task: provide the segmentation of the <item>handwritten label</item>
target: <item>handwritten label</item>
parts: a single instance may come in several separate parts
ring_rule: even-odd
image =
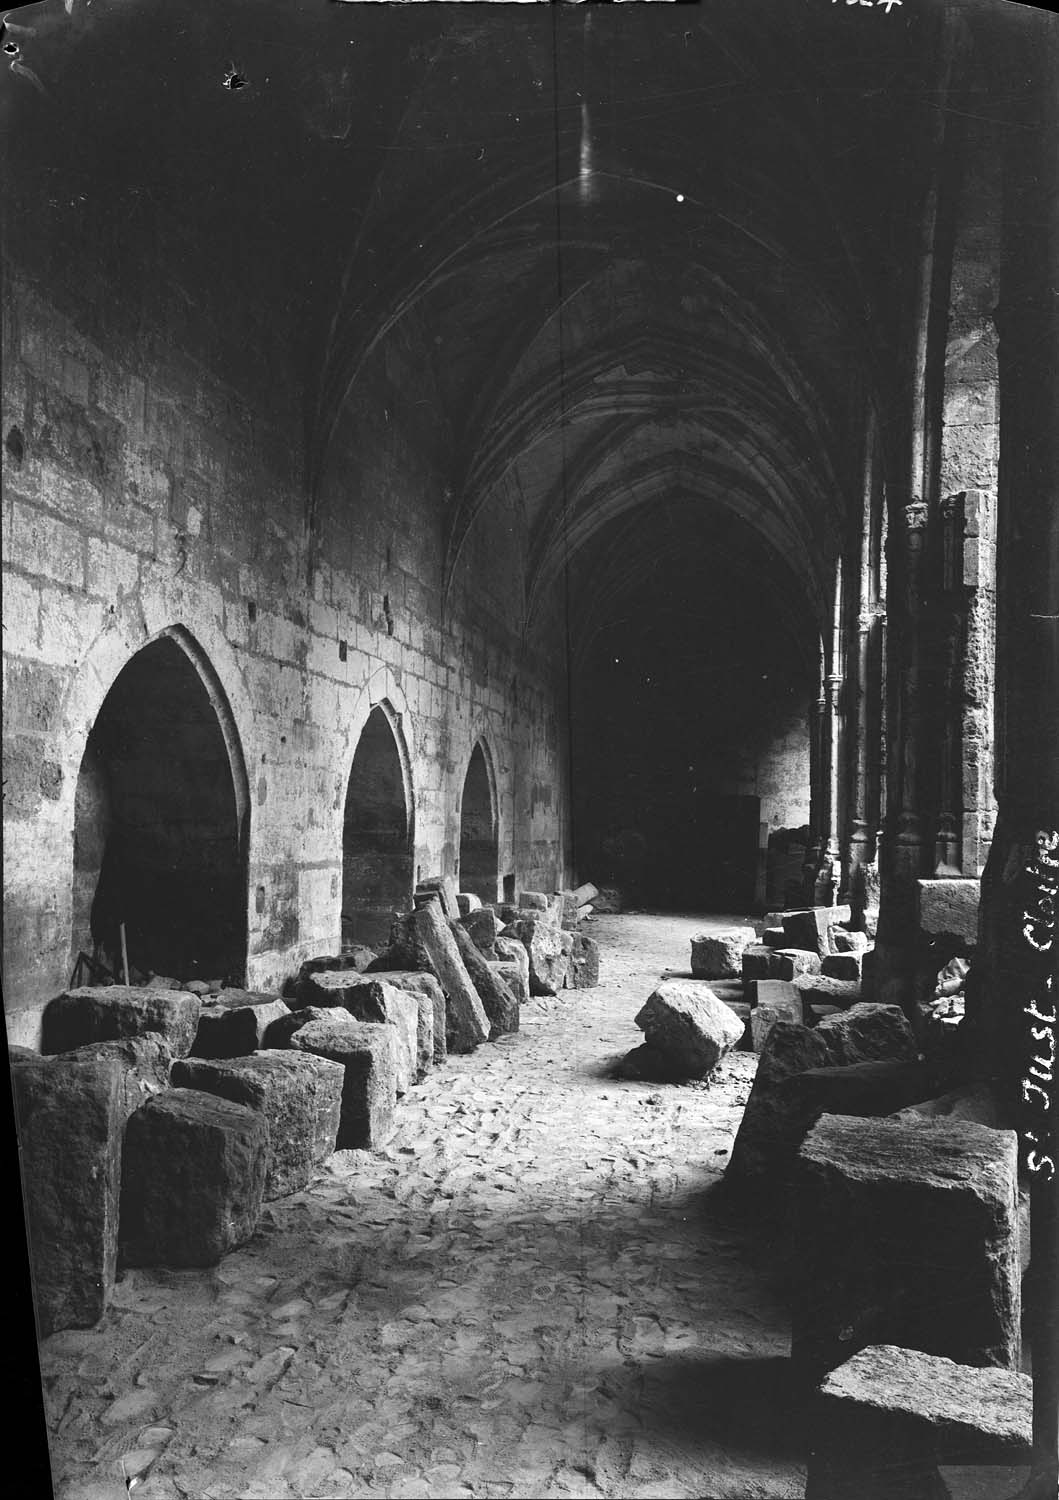
[[[846,7],[857,6],[869,8],[883,8],[888,15],[896,7],[902,6],[904,0],[844,0]],[[838,4],[841,0],[831,0],[831,4]]]
[[[1027,1109],[1029,1122],[1023,1132],[1026,1149],[1026,1164],[1031,1174],[1050,1182],[1056,1175],[1056,1162],[1047,1149],[1055,1125],[1050,1115],[1054,1094],[1058,1018],[1052,958],[1056,935],[1056,901],[1059,896],[1059,831],[1039,832],[1036,838],[1037,854],[1023,871],[1032,883],[1023,913],[1022,939],[1032,952],[1048,962],[1048,972],[1044,974],[1038,990],[1021,1012],[1029,1021],[1030,1060],[1021,1082],[1021,1098]]]

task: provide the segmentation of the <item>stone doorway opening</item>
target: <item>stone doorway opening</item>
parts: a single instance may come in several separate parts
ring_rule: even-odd
[[[374,947],[386,944],[394,911],[410,910],[413,885],[412,834],[404,769],[395,731],[382,705],[372,709],[358,742],[347,787],[343,829],[342,945],[361,943]]]
[[[110,688],[88,736],[76,787],[73,846],[72,958],[82,951],[101,959],[115,978],[124,978],[121,926],[132,983],[156,973],[183,980],[219,978],[235,985],[244,982],[247,950],[246,777],[225,696],[192,642],[173,630],[146,645],[125,665]]]
[[[483,902],[490,903],[498,899],[499,857],[498,824],[494,783],[483,742],[478,741],[472,753],[464,782],[461,806],[459,869],[459,890],[477,895]]]

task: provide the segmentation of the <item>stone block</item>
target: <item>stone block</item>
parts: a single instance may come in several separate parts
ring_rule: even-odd
[[[848,1010],[825,1018],[819,1022],[815,1032],[829,1049],[831,1063],[843,1065],[875,1060],[916,1061],[920,1055],[913,1031],[899,1006],[860,1002]]]
[[[739,1018],[706,985],[684,980],[667,980],[659,985],[635,1017],[635,1024],[644,1030],[647,1046],[665,1058],[669,1076],[675,1079],[708,1077],[722,1057],[742,1039],[744,1027]]]
[[[488,960],[497,958],[496,941],[500,931],[500,924],[495,911],[492,907],[481,906],[461,917],[461,923],[477,947]]]
[[[761,939],[762,943],[774,948],[783,948],[786,943],[786,935],[782,925],[777,926],[766,926],[763,931]]]
[[[269,1150],[269,1128],[265,1116],[257,1110],[195,1089],[177,1088],[150,1098],[129,1120],[126,1133],[121,1192],[120,1245],[124,1265],[211,1266],[255,1233],[262,1205]]]
[[[504,929],[502,936],[515,936],[522,943],[528,956],[530,991],[532,995],[557,995],[564,986],[568,977],[568,960],[561,941],[561,929],[538,913],[534,916],[520,918]]]
[[[829,932],[832,922],[831,907],[814,907],[804,910],[785,913],[783,919],[785,946],[814,952],[821,958],[831,951]]]
[[[391,948],[402,956],[401,968],[426,970],[436,976],[445,994],[447,1015],[446,1036],[449,1051],[468,1052],[489,1038],[490,1023],[474,985],[469,976],[439,902],[433,899],[412,913],[396,919],[391,936]]]
[[[482,909],[481,898],[474,893],[464,892],[457,892],[457,904],[460,917],[465,917],[475,910]]]
[[[935,1098],[923,1099],[896,1113],[895,1117],[910,1123],[918,1123],[935,1119],[967,1120],[996,1129],[1008,1128],[1013,1124],[1002,1107],[997,1091],[989,1082],[964,1085]]]
[[[743,950],[756,943],[756,933],[752,927],[738,927],[712,933],[699,934],[691,939],[691,970],[694,977],[712,979],[741,976]]]
[[[229,1058],[249,1055],[263,1046],[265,1034],[270,1024],[289,1012],[289,1006],[277,996],[237,990],[222,990],[219,994],[204,1001],[200,1012],[195,1040],[191,1050],[193,1055],[204,1058]]]
[[[782,947],[775,950],[775,971],[772,977],[790,981],[800,975],[813,976],[821,973],[822,961],[818,953],[808,950]]]
[[[844,981],[860,982],[862,963],[862,954],[858,952],[846,951],[825,955],[821,962],[820,972],[823,977]]]
[[[22,1175],[27,1240],[38,1328],[42,1338],[60,1329],[93,1326],[105,1311],[115,1278],[123,1128],[128,1114],[127,1067],[118,1057],[93,1055],[92,1048],[48,1058],[22,1049],[10,1049],[11,1082]]]
[[[263,1198],[270,1201],[297,1192],[309,1184],[316,1166],[334,1151],[339,1127],[344,1074],[340,1064],[305,1052],[290,1050],[269,1050],[236,1059],[186,1058],[174,1064],[172,1076],[174,1087],[199,1090],[261,1112],[267,1120],[269,1140]]]
[[[420,1065],[418,1035],[419,1028],[417,999],[403,988],[390,983],[385,974],[376,973],[370,974],[327,972],[313,975],[310,982],[318,996],[335,997],[332,1004],[320,1008],[338,1008],[359,1021],[393,1025],[400,1035],[397,1056],[396,1088],[398,1097],[403,1096],[417,1077]]]
[[[841,927],[835,927],[832,931],[833,941],[836,953],[863,953],[869,946],[869,939],[866,932],[850,931]]]
[[[726,1181],[740,1188],[766,1183],[774,1169],[774,1164],[798,1126],[791,1116],[792,1102],[781,1094],[781,1085],[786,1079],[812,1068],[826,1067],[832,1059],[826,1044],[816,1031],[792,1021],[778,1019],[770,1027],[759,1057],[756,1073],[725,1173]]]
[[[841,1007],[827,1004],[809,1004],[804,1007],[806,1025],[815,1026],[822,1020],[829,1016],[843,1013]]]
[[[385,982],[414,995],[419,1005],[419,1066],[422,1077],[427,1067],[427,1042],[429,1037],[431,1063],[436,1064],[444,1061],[447,1055],[446,1036],[446,1003],[444,993],[438,980],[433,974],[423,971],[395,970],[381,972]]]
[[[812,1128],[796,1157],[792,1185],[792,1358],[801,1373],[814,1382],[870,1343],[892,1343],[974,1366],[1018,1367],[1019,1354],[1020,1285],[1017,1222],[1017,1145],[1015,1135],[963,1121],[910,1124],[895,1119],[863,1119],[827,1114]]]
[[[569,958],[571,986],[576,989],[584,989],[599,986],[600,961],[599,944],[595,940],[580,933],[575,933]]]
[[[752,1006],[767,1006],[792,1021],[801,1023],[803,1019],[803,1003],[799,991],[790,981],[777,979],[757,980],[745,987],[746,997]]]
[[[977,879],[925,879],[917,881],[917,914],[920,931],[933,939],[944,938],[965,948],[973,948],[977,942],[980,883]]]
[[[421,880],[416,887],[415,895],[418,900],[421,896],[427,901],[433,896],[439,899],[446,921],[458,920],[460,913],[457,897],[456,879],[451,876],[438,876]]]
[[[452,923],[451,929],[461,958],[476,990],[490,1024],[489,1040],[519,1031],[519,1003],[517,997],[478,949],[470,935],[460,923]]]
[[[523,975],[527,997],[529,993],[529,954],[524,944],[515,936],[498,933],[495,943],[495,947],[497,958],[502,961],[516,963]]]
[[[537,911],[546,911],[550,908],[547,893],[531,891],[525,891],[520,893],[518,900],[518,905],[524,912]]]
[[[520,1005],[525,1003],[530,999],[527,976],[516,962],[509,960],[499,960],[491,961],[487,960],[492,968],[508,987]]]
[[[741,977],[744,983],[776,977],[781,977],[778,972],[778,966],[774,961],[775,950],[765,944],[749,944],[741,953]]]
[[[289,1047],[293,1036],[296,1032],[311,1021],[331,1019],[354,1020],[353,1016],[342,1007],[306,1007],[291,1011],[270,1023],[266,1029],[263,1041],[264,1050],[279,1049]]]
[[[809,1415],[809,1459],[806,1500],[845,1500],[854,1495],[869,1500],[946,1495],[937,1485],[937,1467],[948,1464],[1013,1464],[1031,1458],[1032,1382],[1029,1376],[1007,1369],[971,1367],[919,1351],[887,1344],[867,1346],[829,1374],[811,1400]],[[1016,1492],[997,1483],[981,1492],[984,1500]]]
[[[119,1041],[92,1043],[63,1056],[74,1058],[91,1058],[116,1060],[123,1071],[120,1096],[125,1119],[151,1095],[170,1087],[170,1075],[173,1059],[168,1043],[158,1034],[149,1033],[143,1036],[125,1038]]]
[[[823,975],[797,974],[792,981],[797,986],[806,1004],[832,1004],[847,1008],[861,1000],[861,985],[858,981],[830,978]]]
[[[344,1074],[340,1119],[336,1143],[336,1149],[377,1149],[385,1144],[394,1129],[399,1042],[396,1028],[387,1024],[338,1019],[339,1013],[331,1011],[325,1019],[315,1019],[298,1029],[291,1038],[291,1047],[343,1064]]]
[[[201,1006],[199,997],[188,992],[114,985],[109,987],[82,987],[62,993],[46,1006],[42,1019],[42,1050],[47,1054],[63,1052],[97,1041],[113,1041],[152,1033],[160,1035],[168,1044],[174,1056],[186,1056],[194,1043]]]

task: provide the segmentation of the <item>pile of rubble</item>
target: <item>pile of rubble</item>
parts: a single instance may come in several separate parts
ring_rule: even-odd
[[[254,1234],[264,1203],[304,1189],[323,1160],[335,1149],[371,1150],[383,1146],[394,1129],[397,1102],[451,1051],[465,1053],[518,1030],[520,1002],[599,983],[599,945],[579,931],[590,887],[558,895],[524,892],[516,906],[485,906],[442,877],[417,888],[413,912],[395,917],[385,952],[359,947],[305,961],[283,997],[231,988],[201,990],[162,978],[143,986],[79,987],[60,994],[45,1008],[41,1052],[11,1048],[11,1065],[26,1194],[27,1224],[41,1336],[63,1328],[92,1326],[104,1312],[119,1265],[211,1265]]]

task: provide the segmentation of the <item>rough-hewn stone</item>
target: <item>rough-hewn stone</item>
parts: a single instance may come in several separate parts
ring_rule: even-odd
[[[342,1019],[353,1020],[353,1015],[342,1007],[321,1007],[311,1006],[291,1011],[268,1024],[263,1039],[263,1048],[267,1050],[284,1048],[290,1046],[292,1038],[296,1032],[311,1021],[333,1019]]]
[[[741,976],[742,968],[742,955],[745,948],[756,943],[756,933],[752,927],[739,927],[716,932],[699,934],[691,939],[691,973],[698,978],[712,979]]]
[[[600,949],[597,941],[579,932],[573,934],[573,941],[569,958],[569,969],[571,986],[576,989],[584,989],[599,985],[600,964]]]
[[[480,906],[461,917],[461,923],[475,944],[487,959],[491,960],[497,957],[495,944],[500,931],[500,924],[495,911],[492,907]]]
[[[278,997],[237,990],[224,990],[202,1004],[192,1055],[205,1058],[230,1058],[248,1055],[263,1046],[263,1040],[269,1025],[289,1012],[289,1006]]]
[[[847,1011],[824,1018],[817,1026],[816,1033],[826,1044],[834,1064],[849,1064],[877,1060],[914,1061],[919,1055],[914,1033],[899,1006],[860,1002]]]
[[[500,960],[490,961],[490,965],[507,986],[520,1004],[526,1003],[530,999],[527,974],[514,960]]]
[[[474,985],[490,1023],[489,1040],[495,1040],[498,1036],[517,1032],[519,1028],[519,1003],[517,997],[478,949],[470,935],[460,923],[452,923],[451,927],[459,954]]]
[[[291,1037],[291,1047],[343,1064],[344,1074],[340,1120],[336,1143],[337,1149],[376,1149],[383,1146],[393,1131],[396,1101],[399,1040],[396,1028],[388,1024],[340,1020],[333,1011],[326,1018],[310,1021]]]
[[[315,1167],[335,1149],[339,1126],[344,1075],[340,1065],[328,1059],[295,1050],[267,1050],[248,1057],[219,1060],[191,1057],[175,1063],[171,1080],[176,1088],[197,1089],[261,1111],[270,1127],[264,1191],[265,1200],[277,1199],[303,1189],[311,1180]]]
[[[1017,1151],[1015,1135],[962,1121],[910,1124],[897,1120],[826,1115],[811,1129],[796,1158],[793,1179],[793,1234],[792,1359],[814,1381],[870,1343],[895,1343],[969,1364],[1018,1367],[1020,1299],[1017,1221]]]
[[[796,974],[792,981],[797,987],[802,995],[805,1004],[833,1004],[845,1007],[851,1006],[860,1000],[862,994],[860,982],[826,977],[821,974]]]
[[[490,1023],[461,957],[439,901],[432,900],[394,923],[390,946],[402,956],[401,968],[422,969],[434,974],[441,984],[447,1003],[446,1040],[450,1052],[468,1052],[489,1038]]]
[[[429,1040],[429,1061],[434,1064],[443,1062],[447,1056],[446,1035],[446,1003],[444,993],[437,978],[427,971],[394,970],[380,972],[385,982],[416,996],[419,1007],[419,1061],[420,1077],[424,1074],[428,1065],[426,1048]]]
[[[419,1074],[419,1007],[417,999],[404,988],[390,983],[384,974],[345,975],[338,973],[314,974],[312,982],[318,994],[340,996],[336,1004],[359,1021],[391,1024],[396,1027],[400,1040],[397,1056],[396,1088],[398,1096],[403,1096]]]
[[[815,974],[821,971],[821,960],[818,954],[810,951],[757,944],[745,949],[742,956],[742,978],[744,983],[765,979],[792,980],[796,974]]]
[[[175,1056],[187,1055],[194,1043],[201,1006],[199,998],[190,992],[120,986],[84,987],[64,992],[49,1003],[43,1015],[42,1049],[47,1055],[70,1050],[92,1042],[117,1040],[155,1032],[164,1038]]]
[[[660,984],[634,1018],[636,1024],[644,1031],[647,1045],[665,1058],[668,1072],[674,1078],[705,1078],[712,1072],[719,1060],[741,1040],[744,1028],[740,1020],[706,985],[684,980],[667,980]]]
[[[781,924],[776,926],[766,926],[762,932],[761,943],[774,948],[783,948],[786,943],[786,934]]]
[[[821,963],[821,976],[828,978],[846,981],[860,981],[862,962],[861,952],[839,951],[825,956]]]
[[[977,942],[980,883],[977,879],[925,879],[917,881],[918,911],[918,925],[923,933],[934,938],[946,938],[966,948],[974,947]]]
[[[458,902],[458,895],[455,878],[451,876],[439,876],[420,880],[416,888],[416,898],[423,896],[426,900],[435,895],[440,901],[447,922],[458,920],[460,913]]]
[[[784,1080],[810,1068],[827,1066],[831,1060],[830,1051],[817,1032],[795,1022],[779,1019],[770,1028],[761,1052],[751,1091],[741,1120],[725,1175],[727,1181],[743,1188],[768,1178],[796,1127],[791,1118],[792,1101],[784,1099],[779,1089]]]
[[[118,1041],[91,1043],[63,1056],[74,1058],[96,1058],[117,1060],[122,1069],[121,1099],[123,1111],[126,1118],[151,1095],[169,1087],[173,1057],[170,1047],[160,1034],[149,1033],[142,1036],[129,1037]]]
[[[49,1058],[21,1049],[10,1050],[12,1090],[23,1180],[27,1239],[39,1331],[42,1337],[63,1328],[92,1326],[102,1316],[115,1280],[122,1133],[128,1111],[127,1064],[121,1058],[94,1054],[94,1048]]]
[[[815,952],[821,958],[832,951],[829,931],[833,921],[831,908],[815,907],[803,910],[785,913],[783,917],[783,928],[787,947]]]
[[[520,918],[504,929],[503,936],[514,936],[522,943],[528,956],[530,991],[532,995],[556,995],[563,988],[568,976],[568,962],[561,940],[561,929],[538,913],[531,917]]]
[[[857,931],[850,931],[841,927],[836,927],[831,930],[835,951],[839,953],[864,953],[869,946],[869,938],[865,932]]]
[[[996,1129],[1011,1128],[1014,1122],[1006,1117],[996,1090],[989,1082],[966,1085],[933,1098],[923,1099],[897,1112],[895,1117],[911,1123],[935,1119],[967,1120]]]
[[[477,894],[468,892],[457,892],[457,904],[461,920],[475,910],[482,908],[481,898]]]
[[[211,1266],[253,1234],[261,1211],[269,1150],[269,1125],[263,1112],[195,1089],[176,1088],[150,1098],[128,1121],[122,1176],[120,1235],[122,1261],[129,1265]]]

